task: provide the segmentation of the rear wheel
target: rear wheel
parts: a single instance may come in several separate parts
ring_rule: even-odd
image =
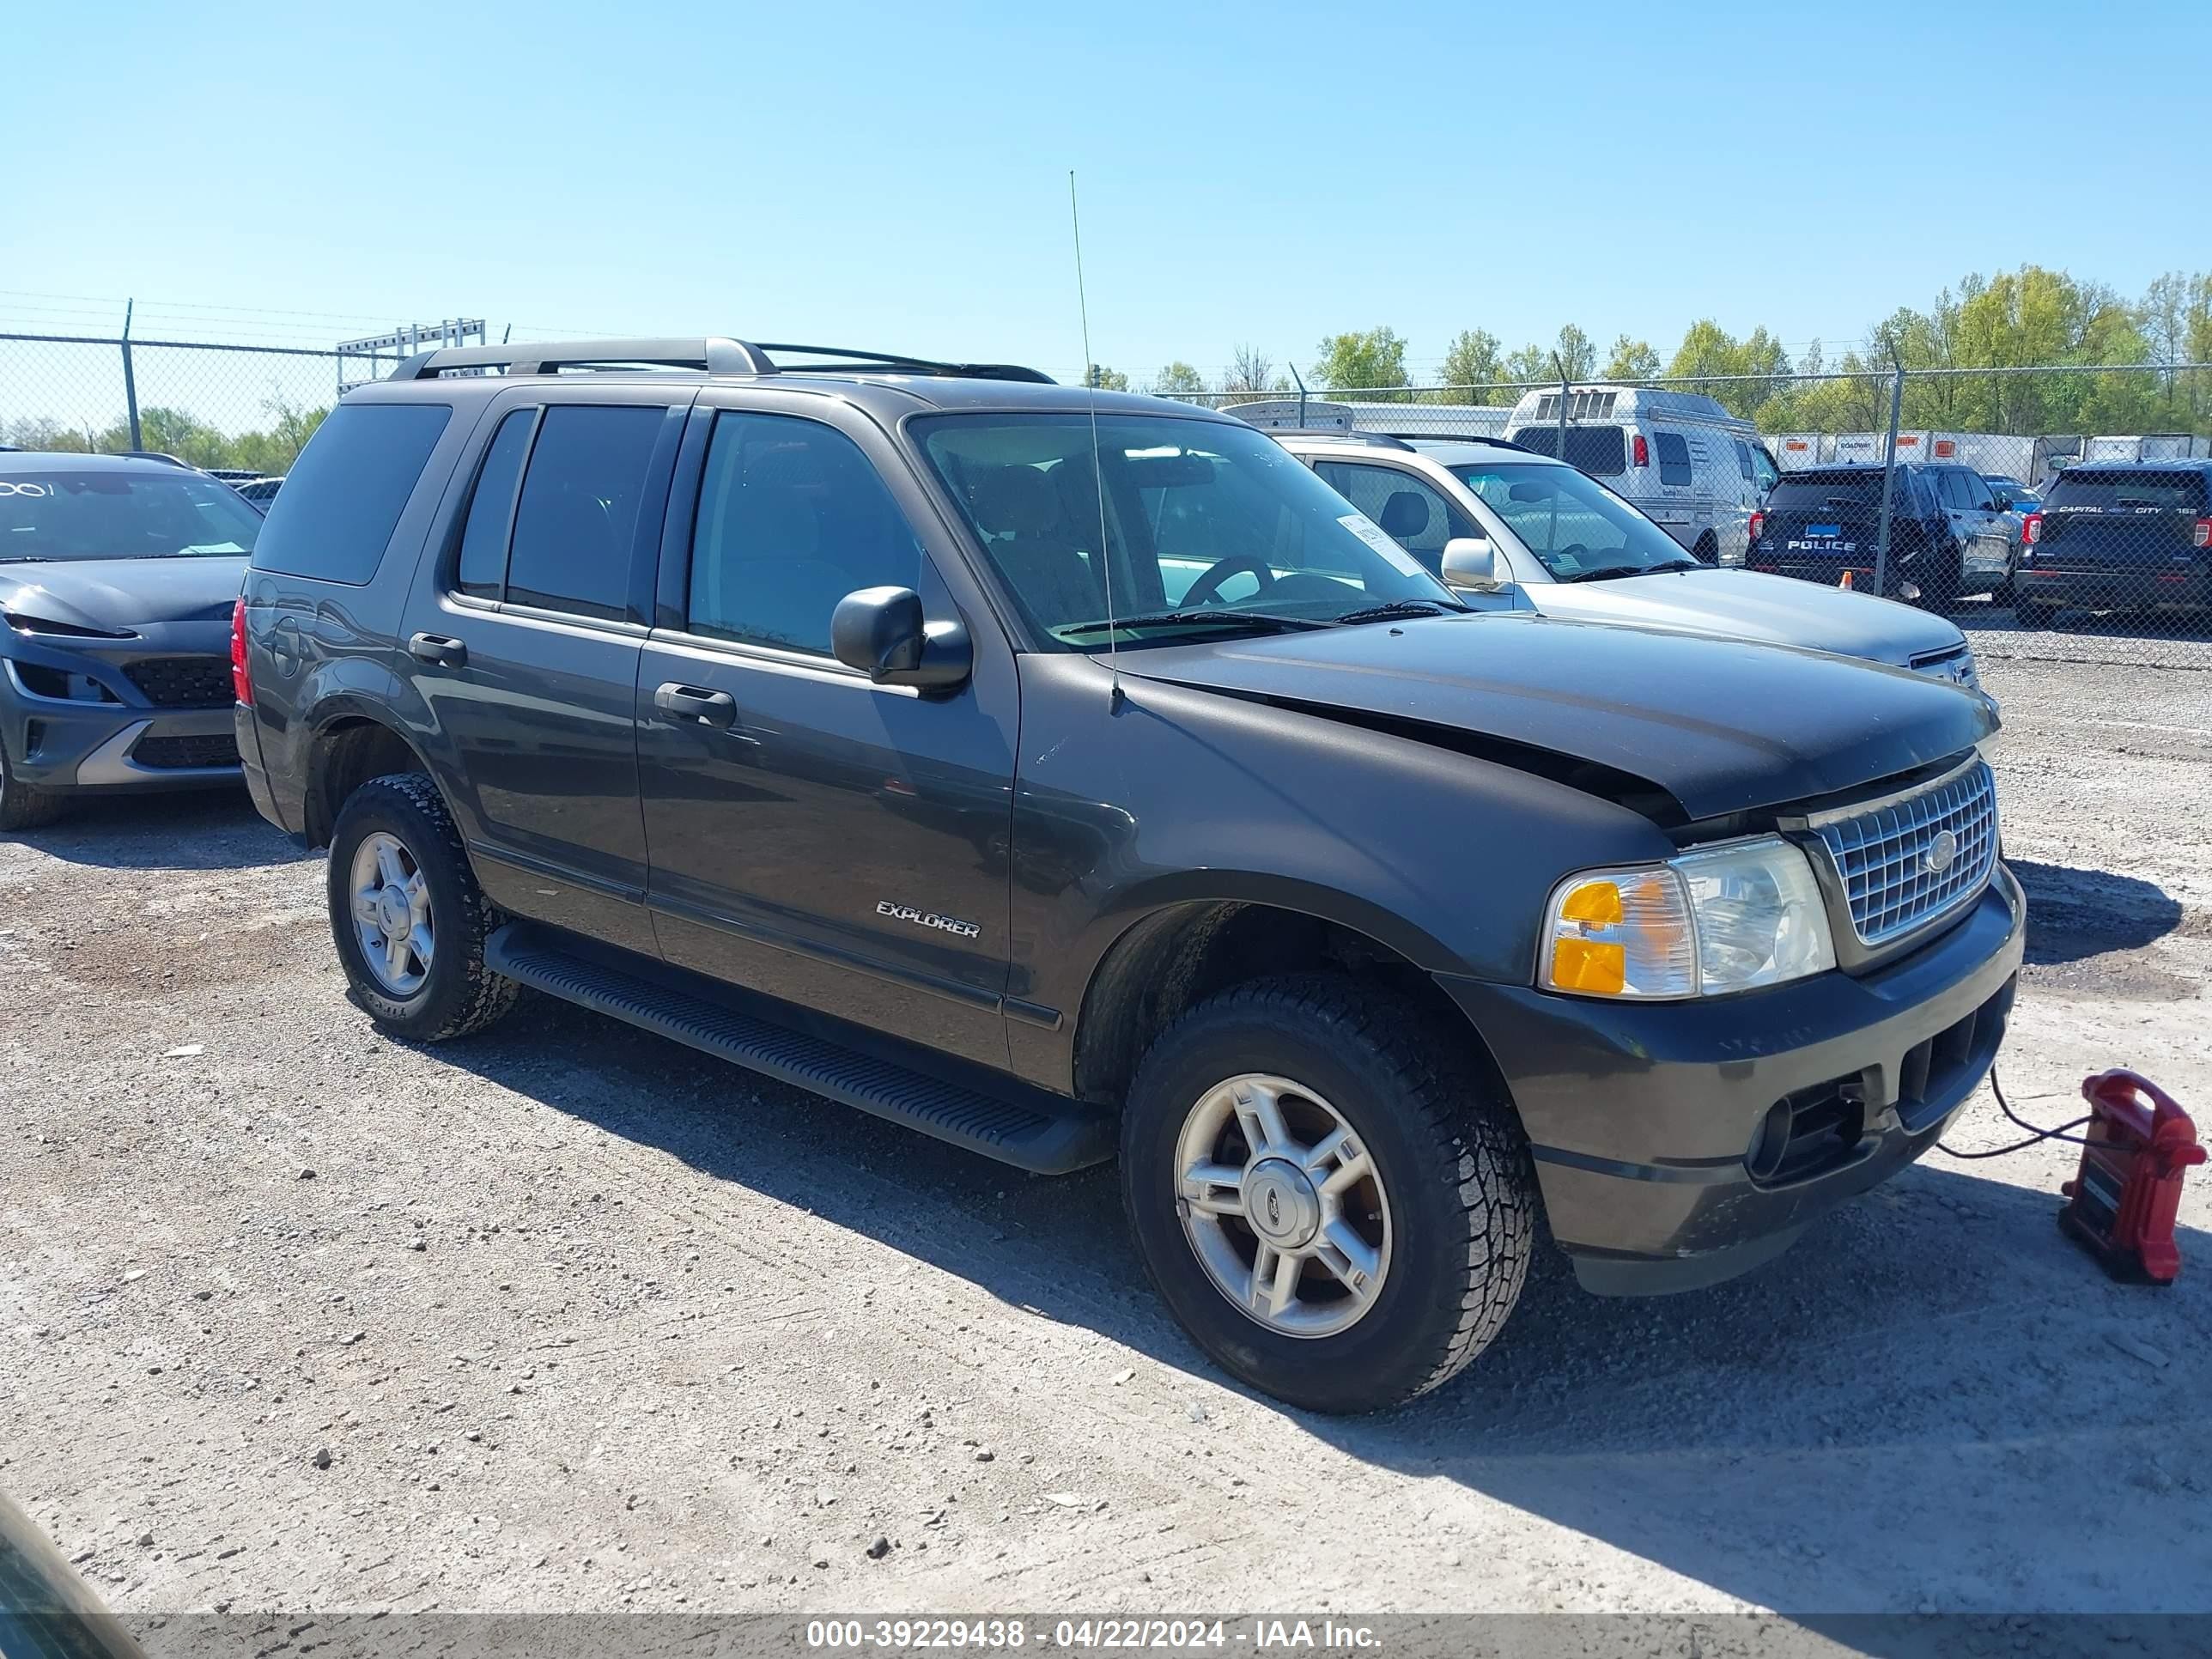
[[[466,1035],[492,1024],[513,1006],[520,987],[485,967],[483,947],[497,915],[477,885],[458,832],[429,778],[417,772],[374,778],[348,797],[333,825],[326,892],[334,941],[356,1000],[381,1027],[396,1036],[428,1042]]]
[[[1709,532],[1699,537],[1692,550],[1692,556],[1705,565],[1717,565],[1719,560],[1719,548],[1717,536]]]
[[[0,830],[11,831],[33,828],[52,822],[62,814],[67,799],[59,793],[26,784],[15,777],[7,760],[3,744],[0,744]]]
[[[1496,1336],[1519,1297],[1532,1245],[1534,1198],[1526,1148],[1510,1109],[1462,1060],[1454,1042],[1403,1001],[1345,981],[1319,977],[1264,981],[1226,993],[1192,1011],[1155,1043],[1131,1088],[1121,1136],[1124,1198],[1139,1252],[1158,1291],[1207,1354],[1241,1379],[1294,1405],[1329,1412],[1361,1412],[1397,1404],[1448,1380]]]

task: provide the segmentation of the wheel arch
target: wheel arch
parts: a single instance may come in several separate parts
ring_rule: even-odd
[[[1134,916],[1116,935],[1092,968],[1074,1019],[1069,1071],[1073,1091],[1081,1098],[1118,1108],[1141,1060],[1157,1038],[1193,1006],[1240,984],[1304,972],[1328,972],[1384,985],[1422,1013],[1468,1042],[1472,1060],[1509,1104],[1511,1094],[1487,1042],[1433,975],[1453,966],[1449,954],[1419,929],[1401,925],[1384,937],[1357,919],[1282,895],[1238,896],[1218,894],[1166,900]]]
[[[378,714],[348,702],[331,711],[319,721],[308,742],[303,829],[310,847],[327,847],[337,814],[349,797],[370,779],[396,772],[419,772],[428,775],[443,799],[445,792],[421,750],[398,726]]]

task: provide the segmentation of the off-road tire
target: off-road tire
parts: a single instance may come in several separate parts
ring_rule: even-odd
[[[1121,1135],[1122,1194],[1139,1251],[1155,1288],[1201,1347],[1230,1373],[1289,1404],[1328,1413],[1364,1413],[1396,1405],[1435,1388],[1455,1374],[1498,1335],[1521,1293],[1534,1245],[1537,1198],[1525,1138],[1510,1107],[1462,1056],[1473,1032],[1449,1030],[1390,994],[1331,975],[1263,980],[1228,991],[1193,1009],[1158,1037],[1141,1063],[1128,1095]],[[1202,1268],[1182,1225],[1176,1168],[1178,1138],[1192,1106],[1224,1079],[1249,1073],[1281,1074],[1320,1091],[1366,1143],[1389,1199],[1395,1234],[1390,1266],[1371,1309],[1347,1328],[1321,1338],[1283,1334],[1241,1312]]]
[[[484,965],[484,942],[501,918],[477,885],[458,830],[430,778],[419,772],[381,775],[361,786],[343,802],[332,829],[326,887],[332,935],[355,1000],[386,1032],[413,1042],[434,1042],[475,1034],[496,1022],[514,1006],[522,988]],[[422,869],[437,927],[437,945],[422,985],[405,999],[394,998],[368,969],[351,917],[350,871],[355,851],[364,838],[379,830],[397,837]]]
[[[68,802],[65,795],[26,784],[17,779],[5,757],[4,746],[0,746],[0,830],[13,831],[34,828],[48,823],[61,817]]]

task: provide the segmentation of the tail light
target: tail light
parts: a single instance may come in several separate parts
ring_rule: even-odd
[[[2033,512],[2026,515],[2023,521],[2022,541],[2024,545],[2034,545],[2039,539],[2043,525],[2043,514],[2039,512]],[[2200,521],[2200,532],[2203,523]]]
[[[2201,517],[2195,521],[2193,534],[2193,545],[2200,549],[2212,546],[2212,517]]]
[[[1632,444],[1632,464],[1638,468],[1649,465],[1649,449],[1646,437],[1642,434],[1634,434]]]
[[[1754,510],[1750,517],[1747,527],[1747,538],[1750,542],[1756,543],[1763,534],[1765,518],[1764,510]]]
[[[234,606],[230,636],[230,665],[235,700],[239,703],[251,707],[254,700],[248,664],[245,603],[241,596]]]

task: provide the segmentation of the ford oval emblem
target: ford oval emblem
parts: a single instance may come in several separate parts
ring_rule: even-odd
[[[1939,875],[1948,870],[1954,860],[1958,851],[1958,840],[1954,832],[1944,829],[1931,840],[1923,860],[1924,869],[1929,874]]]

